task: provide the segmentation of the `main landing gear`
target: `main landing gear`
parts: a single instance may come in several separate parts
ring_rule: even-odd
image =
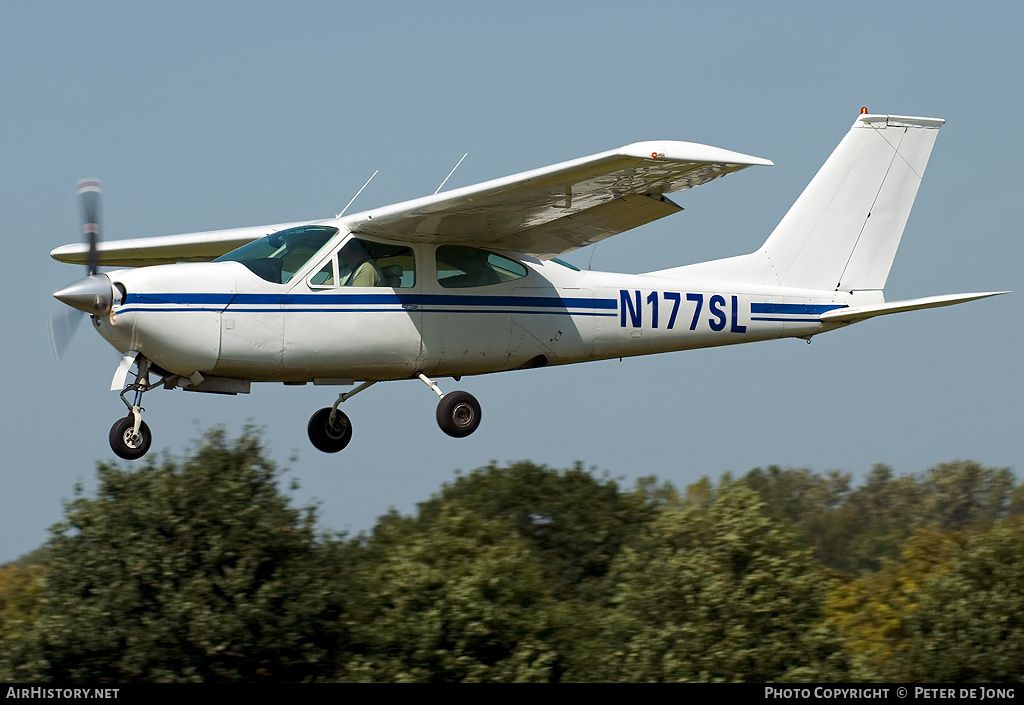
[[[448,435],[457,438],[465,437],[473,433],[481,422],[481,408],[479,402],[468,392],[456,391],[445,394],[439,388],[435,382],[420,372],[417,377],[433,390],[439,397],[436,413],[437,422],[442,431]],[[338,408],[341,403],[376,383],[376,381],[366,381],[350,392],[342,393],[332,407],[326,407],[315,412],[308,422],[307,430],[311,443],[319,450],[330,453],[338,452],[347,446],[352,436],[352,424],[347,415]]]

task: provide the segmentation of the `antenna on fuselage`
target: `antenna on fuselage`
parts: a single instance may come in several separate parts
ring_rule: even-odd
[[[376,175],[380,171],[378,169],[371,175],[363,185],[346,205],[340,213],[336,214],[336,219],[340,219],[340,218],[346,211],[361,193],[370,182]]]
[[[463,155],[463,156],[457,163],[438,187],[433,194],[435,195],[438,193],[447,181],[462,162],[468,155],[468,152]]]

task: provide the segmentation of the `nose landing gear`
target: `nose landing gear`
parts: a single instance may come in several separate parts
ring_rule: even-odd
[[[127,460],[135,460],[145,455],[150,449],[152,442],[152,435],[148,426],[142,419],[141,399],[144,392],[150,389],[149,376],[150,361],[139,355],[135,360],[138,370],[135,383],[125,387],[119,396],[128,408],[128,415],[114,423],[110,430],[109,441],[112,451],[118,456]],[[134,403],[129,403],[124,396],[131,391],[135,392]]]

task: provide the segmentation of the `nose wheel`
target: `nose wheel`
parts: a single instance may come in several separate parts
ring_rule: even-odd
[[[152,441],[152,435],[148,426],[144,421],[140,421],[137,430],[135,414],[130,414],[126,417],[118,420],[110,429],[109,440],[111,448],[116,455],[127,460],[136,460],[146,454],[150,448]]]

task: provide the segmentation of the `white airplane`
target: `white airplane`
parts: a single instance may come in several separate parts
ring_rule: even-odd
[[[95,330],[124,355],[111,382],[129,411],[110,429],[110,446],[121,458],[138,459],[150,448],[152,435],[142,418],[141,395],[156,386],[226,394],[249,393],[251,382],[356,386],[310,417],[307,433],[316,449],[337,453],[351,440],[352,424],[339,404],[384,380],[420,379],[438,395],[437,423],[451,437],[469,436],[481,422],[481,405],[466,391],[441,392],[434,378],[472,375],[790,337],[807,338],[876,316],[959,303],[1007,292],[968,293],[886,303],[883,289],[942,119],[867,114],[866,109],[761,248],[751,254],[635,275],[582,271],[556,257],[681,210],[665,196],[755,165],[771,165],[771,161],[700,144],[674,141],[645,142],[527,172],[360,213],[322,220],[98,243],[98,182],[79,183],[89,243],[61,246],[50,253],[58,261],[88,265],[89,276],[53,294],[57,299],[91,316]],[[56,356],[67,340],[50,326]],[[97,274],[98,265],[129,268]]]

